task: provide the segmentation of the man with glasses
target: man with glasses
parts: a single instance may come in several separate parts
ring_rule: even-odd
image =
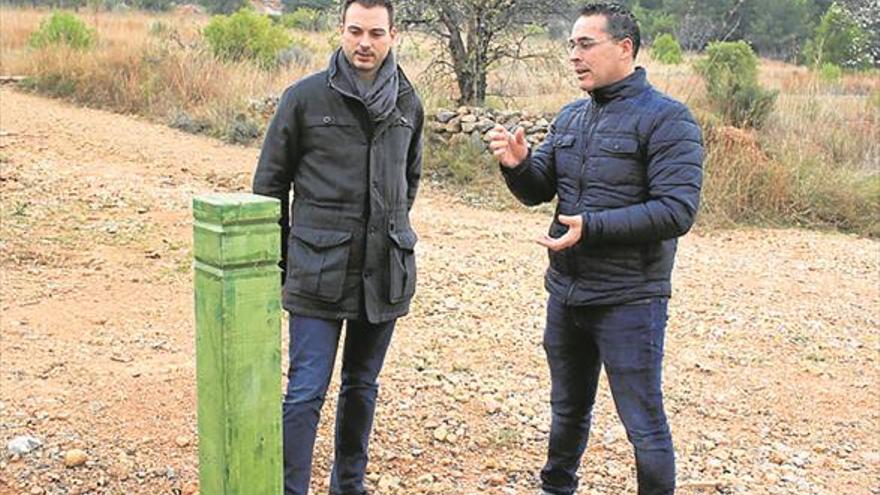
[[[544,342],[551,378],[552,420],[547,461],[541,473],[542,494],[566,495],[575,493],[578,483],[577,470],[587,443],[600,370],[604,365],[618,414],[635,451],[639,495],[670,495],[675,490],[675,464],[673,446],[662,398],[661,373],[671,273],[678,237],[688,232],[694,221],[700,198],[703,153],[701,132],[686,106],[655,90],[647,81],[644,68],[633,66],[640,44],[639,28],[633,14],[617,4],[595,3],[583,8],[573,27],[569,45],[569,58],[580,88],[591,97],[571,103],[560,111],[542,145],[530,151],[521,128],[512,133],[500,126],[492,131],[490,148],[499,161],[508,187],[523,204],[535,205],[559,198],[551,229],[537,241],[548,248],[550,261],[544,282],[549,295]]]

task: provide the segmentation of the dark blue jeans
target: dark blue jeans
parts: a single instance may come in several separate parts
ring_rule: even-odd
[[[285,495],[304,495],[308,493],[314,445],[320,413],[331,378],[343,322],[291,315],[290,320],[290,361],[287,391],[283,405],[283,434]],[[331,477],[331,495],[360,495],[365,493],[363,482],[368,459],[368,447],[378,392],[377,377],[382,367],[396,321],[377,324],[348,320],[343,353],[341,383],[337,407],[335,439],[335,455]]]
[[[587,444],[600,371],[604,364],[617,411],[635,451],[639,495],[672,495],[675,487],[675,464],[672,440],[663,406],[661,383],[662,362],[667,310],[667,298],[657,298],[639,304],[604,306],[567,306],[551,295],[548,305],[544,343],[551,375],[551,400],[552,418],[547,462],[541,473],[543,491],[559,495],[573,494],[578,486],[577,469]]]

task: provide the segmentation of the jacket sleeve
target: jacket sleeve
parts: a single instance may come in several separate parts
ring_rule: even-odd
[[[519,201],[528,206],[532,206],[551,201],[556,195],[556,189],[557,183],[553,145],[555,133],[555,126],[551,125],[545,140],[535,149],[530,151],[526,159],[514,168],[500,166],[504,178],[508,188]]]
[[[584,229],[581,243],[587,246],[609,242],[622,243],[651,242],[674,238],[685,234],[693,225],[699,204],[702,179],[703,146],[700,128],[684,105],[675,105],[659,118],[649,136],[647,144],[647,163],[648,197],[645,202],[624,207],[596,212],[583,213]]]
[[[408,187],[407,192],[407,200],[408,210],[412,209],[418,191],[422,170],[422,153],[423,143],[424,111],[422,105],[417,101],[417,109],[413,132],[408,152],[407,159],[406,178]]]
[[[296,114],[297,108],[291,87],[282,96],[275,114],[267,130],[253,180],[253,193],[276,198],[281,201],[281,217],[279,223],[281,227],[281,269],[286,273],[288,238],[290,230],[290,192],[294,175],[300,155]]]

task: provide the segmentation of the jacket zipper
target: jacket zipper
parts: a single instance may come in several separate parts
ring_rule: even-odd
[[[578,199],[576,207],[580,206],[583,193],[583,183],[582,179],[586,171],[588,157],[587,152],[596,129],[598,122],[604,110],[604,105],[600,105],[594,101],[592,103],[593,107],[587,127],[587,133],[585,145],[581,151],[583,155],[581,169],[578,178]],[[578,260],[574,253],[570,252],[567,255],[569,259],[569,266],[573,266],[573,276],[565,300],[566,305],[570,304],[571,297],[575,288],[578,270]]]
[[[584,155],[583,156],[581,169],[579,178],[582,178],[586,172],[587,162],[587,156],[586,152],[592,140],[595,133],[598,122],[604,111],[605,107],[594,102],[595,108],[589,122],[588,128],[588,133],[586,139],[586,146],[583,150]],[[578,202],[580,202],[583,192],[583,187],[579,187],[579,191]]]

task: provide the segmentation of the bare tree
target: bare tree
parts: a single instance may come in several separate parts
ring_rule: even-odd
[[[446,69],[454,73],[460,93],[459,104],[468,105],[482,105],[486,96],[487,74],[494,64],[505,59],[524,59],[542,56],[529,50],[525,42],[536,33],[535,26],[545,26],[552,19],[571,12],[571,3],[564,0],[404,0],[400,5],[402,23],[428,32],[442,38],[449,58],[437,58],[432,63],[432,69],[441,70]]]

